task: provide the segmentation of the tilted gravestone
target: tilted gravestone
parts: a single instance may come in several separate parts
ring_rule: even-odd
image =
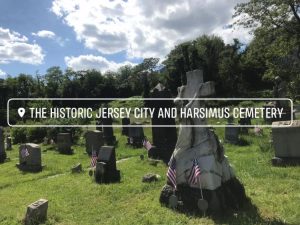
[[[86,151],[90,156],[92,153],[92,151],[96,151],[97,155],[101,147],[102,146],[104,145],[103,134],[103,132],[96,130],[92,131],[87,131],[85,135],[86,142],[85,147],[86,145]]]
[[[180,118],[180,128],[176,146],[171,158],[168,173],[168,181],[161,193],[160,202],[165,205],[169,205],[174,209],[177,205],[179,198],[182,202],[182,207],[190,211],[200,210],[204,211],[208,210],[212,211],[216,211],[230,207],[236,208],[241,207],[246,200],[245,190],[243,186],[235,176],[234,172],[227,158],[224,153],[224,149],[215,133],[204,125],[208,124],[205,119],[197,118]],[[203,82],[203,72],[199,70],[187,72],[187,84],[178,89],[178,95],[174,102],[180,108],[193,110],[196,108],[201,108],[205,107],[204,101],[196,99],[213,95],[215,91],[213,82]],[[196,176],[195,170],[196,166],[199,167],[200,173]]]
[[[39,145],[32,143],[28,143],[24,144],[21,144],[19,148],[19,164],[17,164],[17,166],[20,170],[25,171],[33,172],[37,172],[41,171],[43,167],[42,164],[41,149]]]
[[[148,102],[150,108],[154,108],[154,115],[151,120],[152,120],[152,135],[153,145],[157,148],[153,148],[148,151],[148,155],[150,158],[161,159],[166,162],[169,161],[175,147],[177,139],[177,133],[175,119],[170,117],[164,118],[159,118],[158,114],[160,109],[164,110],[169,109],[175,107],[173,100],[152,100]],[[150,98],[171,98],[171,93],[159,82],[150,92]],[[155,127],[155,125],[170,125],[170,127]]]
[[[45,222],[47,218],[48,202],[49,201],[45,199],[41,199],[31,204],[27,207],[27,210],[25,218],[25,225],[36,225]]]
[[[115,146],[102,146],[98,154],[98,157],[96,165],[96,169],[94,174],[96,182],[99,183],[108,183],[119,182],[120,180],[120,172],[121,171],[117,170],[116,163]]]
[[[2,127],[0,127],[0,163],[3,163],[6,159],[7,156],[5,151],[4,140],[4,131]]]
[[[297,163],[297,165],[300,161],[300,147],[299,149],[300,143],[300,120],[295,120],[291,126],[285,126],[284,128],[284,125],[289,125],[291,121],[287,121],[273,122],[272,125],[272,136],[273,144],[275,151],[275,157],[272,161],[275,165],[277,162],[282,163]]]
[[[125,127],[125,125],[130,125],[130,118],[122,118],[122,135],[124,135],[128,136],[129,132],[129,127]]]
[[[70,133],[59,133],[57,136],[57,147],[58,151],[62,154],[72,154],[73,152],[71,148],[72,144],[72,138]]]
[[[103,128],[103,135],[104,141],[106,145],[115,145],[116,143],[116,137],[114,135],[113,129],[112,125],[113,121],[111,118],[102,118],[102,124],[104,125]]]
[[[133,123],[131,127],[129,127],[128,138],[128,143],[126,143],[135,147],[139,148],[143,146],[143,142],[145,135],[144,137],[144,132],[143,127],[139,126],[142,124],[137,123]]]

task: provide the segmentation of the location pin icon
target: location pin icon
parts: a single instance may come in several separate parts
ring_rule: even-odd
[[[23,108],[20,108],[19,107],[18,112],[19,115],[22,119],[25,113],[25,109]]]

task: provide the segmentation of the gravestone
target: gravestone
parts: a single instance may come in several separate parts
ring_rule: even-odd
[[[41,171],[43,167],[42,164],[41,149],[39,145],[32,143],[27,143],[25,144],[21,144],[19,148],[19,164],[15,165],[21,170],[24,171],[33,172],[37,172]]]
[[[233,144],[238,144],[239,140],[239,138],[240,128],[238,127],[233,127],[227,126],[228,125],[236,125],[233,123],[229,124],[228,124],[225,126],[225,141],[230,143]]]
[[[103,133],[104,143],[107,145],[115,145],[116,143],[116,137],[114,135],[113,129],[112,125],[113,121],[111,118],[102,118],[102,124],[106,126],[103,126]]]
[[[161,159],[165,162],[169,161],[175,147],[177,139],[177,131],[175,126],[176,124],[174,118],[159,118],[158,115],[160,109],[164,110],[166,109],[175,107],[173,100],[152,100],[148,103],[150,108],[154,108],[154,115],[152,119],[152,136],[153,144],[156,148],[151,149],[148,151],[148,155],[150,158]],[[160,82],[150,91],[150,98],[171,98],[171,94],[169,90],[164,87]],[[155,127],[155,125],[169,125],[173,127]]]
[[[4,141],[4,131],[2,127],[0,127],[0,163],[2,163],[6,160],[7,154],[6,156]]]
[[[144,137],[145,139],[143,127],[139,126],[142,124],[137,123],[133,123],[131,127],[129,127],[128,138],[128,143],[126,143],[135,147],[139,148],[143,146],[143,143]]]
[[[43,138],[43,143],[44,145],[48,145],[49,143],[49,139],[46,137]]]
[[[239,120],[239,124],[242,125],[249,125],[247,126],[251,125],[251,117],[245,117],[247,118],[242,118]],[[248,132],[249,128],[247,127],[240,127],[240,132],[243,134],[248,134]]]
[[[72,142],[72,138],[70,133],[59,133],[57,136],[57,147],[58,151],[62,154],[72,154],[73,152],[72,148],[71,150]]]
[[[122,118],[122,135],[124,135],[128,136],[129,132],[129,127],[124,127],[124,125],[130,125],[130,118]]]
[[[210,128],[201,125],[207,125],[206,119],[196,118],[180,118],[180,127],[177,142],[169,164],[168,177],[168,181],[161,193],[160,202],[164,205],[168,206],[172,201],[172,207],[176,207],[178,202],[176,199],[180,199],[182,203],[182,208],[191,211],[206,211],[207,208],[210,211],[216,211],[230,207],[235,208],[239,208],[247,200],[245,193],[244,187],[235,176],[234,172],[224,152],[224,149],[217,136]],[[213,95],[215,91],[213,82],[203,82],[203,72],[199,70],[187,72],[187,85],[183,86],[178,89],[178,96],[175,100],[175,104],[180,108],[191,109],[205,107],[204,101],[195,98],[204,98]],[[195,174],[194,170],[197,164],[200,170],[200,175],[191,181],[191,174]],[[175,170],[175,175],[171,172]]]
[[[6,141],[6,150],[12,150],[12,138],[9,136],[7,136]]]
[[[96,169],[94,175],[95,179],[97,183],[108,183],[119,182],[120,180],[120,172],[121,171],[117,170],[116,163],[115,146],[102,146],[99,152],[97,161],[96,165]]]
[[[285,121],[273,122],[272,125],[272,138],[273,144],[275,151],[275,159],[274,157],[272,161],[276,166],[277,162],[279,162],[279,164],[292,163],[300,163],[300,147],[299,149],[300,143],[300,120],[295,120],[291,126],[282,127],[285,125],[289,125],[291,121]]]
[[[45,199],[41,199],[31,204],[27,207],[27,210],[25,218],[25,225],[37,225],[42,223],[46,221],[47,219],[48,202],[49,201]]]
[[[92,153],[92,151],[96,151],[96,152],[98,156],[98,152],[100,149],[102,145],[103,147],[104,143],[103,136],[103,132],[96,130],[92,131],[87,131],[85,135],[86,142],[85,147],[86,145],[86,151],[90,156]]]

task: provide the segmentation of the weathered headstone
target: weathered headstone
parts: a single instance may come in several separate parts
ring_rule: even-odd
[[[4,131],[2,127],[0,127],[0,163],[3,163],[5,160],[7,156],[5,151],[4,140]]]
[[[129,144],[135,147],[139,148],[143,146],[143,141],[145,137],[144,134],[143,127],[139,126],[142,124],[137,123],[133,123],[131,127],[129,127],[128,138],[128,144]]]
[[[272,162],[277,165],[277,162],[281,162],[278,164],[289,163],[300,163],[300,147],[299,149],[300,143],[300,120],[295,120],[291,126],[288,126],[284,127],[284,125],[289,125],[290,121],[273,122],[272,125],[272,136],[273,144],[275,151],[275,158],[273,158]],[[277,160],[280,159],[279,161]]]
[[[168,109],[175,107],[173,100],[152,100],[148,103],[151,108],[154,108],[154,115],[152,119],[152,136],[153,144],[157,148],[148,151],[148,156],[151,158],[161,159],[166,162],[169,161],[175,147],[177,139],[177,131],[175,125],[175,119],[170,117],[164,118],[159,118],[158,113],[159,115],[159,110],[163,110]],[[150,98],[171,98],[171,93],[159,82],[150,92]],[[170,125],[170,127],[155,127],[155,125]]]
[[[9,136],[7,136],[6,139],[6,150],[12,150],[12,138]]]
[[[70,133],[59,133],[57,136],[57,147],[58,151],[62,154],[72,154],[73,152],[71,148],[72,144],[72,140],[71,135]]]
[[[47,219],[48,202],[49,201],[45,199],[41,199],[31,204],[27,207],[27,210],[25,218],[25,225],[37,225],[42,223],[46,221]]]
[[[42,164],[41,149],[39,145],[32,143],[28,143],[24,144],[21,144],[19,148],[19,164],[17,164],[17,166],[20,170],[25,171],[33,172],[37,172],[41,171],[43,167]]]
[[[225,126],[225,141],[230,143],[233,144],[238,144],[239,140],[239,139],[240,128],[238,127],[231,127],[233,125],[236,125],[232,123],[233,124],[228,124],[226,125],[231,125],[231,126]]]
[[[130,125],[130,118],[122,118],[122,135],[124,135],[128,136],[129,132],[129,127],[125,127],[125,125]]]
[[[120,180],[120,172],[121,171],[117,170],[116,163],[115,149],[114,146],[102,146],[100,150],[98,155],[98,159],[96,165],[96,170],[94,174],[96,182],[99,183],[108,183],[119,182]]]
[[[240,207],[246,201],[246,197],[244,187],[235,176],[227,158],[224,154],[224,149],[215,133],[207,127],[203,126],[207,124],[205,119],[197,118],[181,118],[178,139],[172,156],[170,162],[168,186],[165,186],[161,193],[160,202],[165,205],[169,205],[171,198],[182,200],[183,207],[189,210],[202,210],[206,208],[213,211],[230,206]],[[203,72],[200,70],[195,70],[187,73],[187,85],[180,87],[178,91],[178,96],[175,100],[176,106],[186,109],[202,108],[205,107],[204,102],[196,99],[211,96],[214,92],[214,82],[203,82]],[[200,170],[200,175],[195,178],[191,181],[190,176],[196,168],[196,164]],[[172,192],[170,192],[168,187],[172,187]],[[171,172],[175,170],[175,175]],[[206,207],[205,200],[208,205]]]
[[[97,120],[96,123],[96,130],[101,131],[102,133],[103,129],[102,125],[103,125],[101,118]]]
[[[97,155],[101,147],[102,146],[104,145],[103,134],[104,133],[98,130],[93,130],[95,131],[87,131],[85,135],[86,142],[85,147],[86,145],[86,151],[90,156],[92,153],[92,151],[96,151]]]
[[[103,135],[104,141],[106,145],[115,145],[116,143],[116,137],[114,135],[113,129],[112,125],[113,121],[111,118],[102,118],[102,124],[104,125],[103,128]]]

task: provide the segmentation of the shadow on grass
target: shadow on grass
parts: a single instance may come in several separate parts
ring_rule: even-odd
[[[183,213],[194,218],[205,218],[205,216],[210,219],[214,221],[216,225],[226,225],[224,224],[233,225],[253,225],[257,224],[276,225],[297,225],[295,224],[288,224],[277,218],[265,218],[261,216],[257,207],[249,200],[249,202],[245,203],[243,207],[236,211],[232,210],[227,210],[226,212],[212,213],[208,215],[204,215],[200,212],[191,214],[191,213],[181,211],[181,213]]]

